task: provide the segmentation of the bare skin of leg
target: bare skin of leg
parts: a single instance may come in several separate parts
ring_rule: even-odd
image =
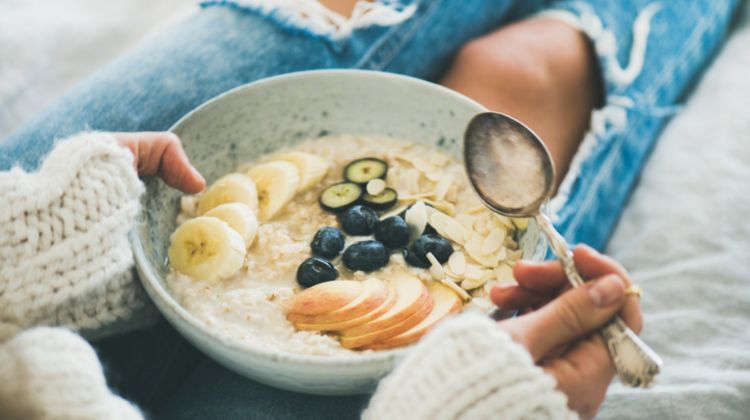
[[[525,123],[541,137],[549,149],[556,166],[558,186],[568,169],[569,165],[588,126],[591,111],[601,103],[601,81],[591,48],[585,36],[574,28],[553,19],[533,18],[512,24],[468,43],[461,50],[441,83],[476,100],[491,110],[506,113]]]
[[[357,0],[320,0],[320,3],[329,9],[346,17],[350,17]]]

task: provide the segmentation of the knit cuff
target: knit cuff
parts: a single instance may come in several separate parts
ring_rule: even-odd
[[[109,419],[130,420],[143,419],[138,409],[123,399],[112,394],[107,387],[103,373],[94,351],[84,340],[69,331],[55,328],[36,328],[22,333],[0,346],[0,419],[77,419],[86,420]]]
[[[464,418],[468,419],[487,418],[526,419],[577,419],[576,415],[568,409],[566,396],[555,389],[556,381],[534,364],[527,351],[488,318],[473,314],[464,314],[444,322],[421,341],[389,376],[382,381],[363,415],[363,419],[445,419]]]
[[[127,236],[134,223],[143,187],[134,169],[132,154],[109,134],[92,132],[81,134],[58,143],[37,172],[28,173],[17,167],[0,175],[0,322],[26,327],[36,325],[60,325],[99,336],[107,325],[129,323],[130,318],[152,320],[155,312],[132,271],[133,259]]]

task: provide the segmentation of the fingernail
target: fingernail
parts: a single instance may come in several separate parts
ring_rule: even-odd
[[[624,285],[621,279],[615,275],[609,275],[599,280],[591,287],[588,290],[592,300],[596,306],[604,307],[620,299],[624,294]]]
[[[501,289],[507,289],[512,288],[518,286],[518,283],[514,281],[506,283],[504,283],[496,285],[495,287]]]

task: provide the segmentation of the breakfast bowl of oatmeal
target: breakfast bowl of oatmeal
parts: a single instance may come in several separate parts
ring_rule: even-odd
[[[485,108],[459,94],[425,81],[386,73],[348,70],[328,70],[297,73],[262,80],[233,90],[207,102],[180,120],[171,130],[179,135],[192,162],[207,179],[207,188],[197,195],[184,195],[153,179],[147,181],[138,225],[132,236],[136,264],[144,287],[166,319],[194,345],[226,367],[255,380],[282,388],[307,393],[337,395],[367,392],[435,325],[466,310],[488,313],[494,309],[487,295],[493,286],[512,281],[512,267],[520,258],[542,260],[547,248],[532,220],[507,218],[488,211],[472,190],[460,158],[463,132],[470,118]]]

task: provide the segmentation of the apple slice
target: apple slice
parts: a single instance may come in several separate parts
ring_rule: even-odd
[[[296,314],[312,316],[329,313],[337,310],[349,304],[362,294],[365,290],[362,282],[350,280],[336,280],[319,284],[305,290],[288,300],[284,302],[282,306],[287,315]]]
[[[376,342],[368,346],[369,349],[388,349],[403,346],[415,342],[425,334],[430,328],[450,314],[458,312],[462,307],[462,300],[458,295],[446,286],[438,282],[434,282],[428,287],[431,298],[434,302],[433,308],[429,315],[417,325],[399,335],[393,336],[383,341]]]
[[[380,316],[393,307],[396,302],[397,296],[395,288],[388,282],[383,282],[386,284],[388,291],[388,295],[381,305],[369,312],[356,318],[350,320],[344,321],[317,324],[313,323],[295,323],[295,327],[299,330],[314,331],[338,331],[354,327],[370,321]]]
[[[386,299],[388,295],[388,287],[382,280],[375,278],[370,278],[362,282],[363,289],[363,293],[345,306],[341,308],[328,313],[312,315],[305,315],[297,313],[289,313],[286,318],[292,322],[297,322],[315,324],[346,321],[354,319],[370,312],[381,305]]]
[[[373,332],[383,330],[404,320],[414,314],[417,310],[423,306],[425,301],[429,298],[429,293],[427,289],[419,279],[405,272],[398,272],[389,279],[395,288],[397,297],[395,305],[388,311],[377,318],[371,321],[361,325],[341,331],[341,335],[351,337],[364,335]]]
[[[340,340],[342,347],[352,349],[363,348],[377,341],[384,341],[391,337],[398,335],[412,328],[422,322],[429,314],[432,311],[434,304],[432,300],[428,295],[422,306],[414,313],[407,318],[395,324],[389,326],[385,328],[357,336],[341,336]]]

